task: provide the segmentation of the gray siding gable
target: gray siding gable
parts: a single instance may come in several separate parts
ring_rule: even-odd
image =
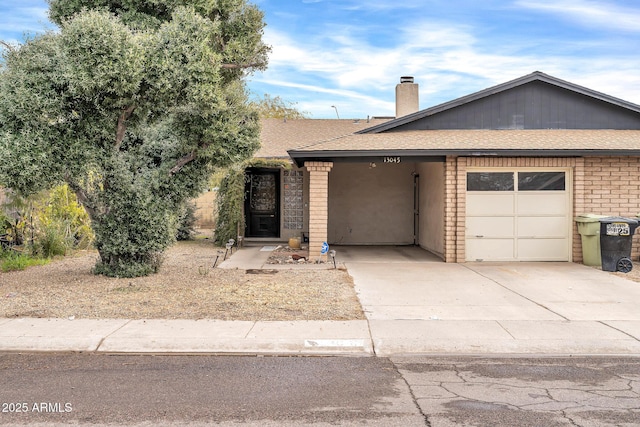
[[[360,132],[365,133],[391,132],[409,130],[458,130],[485,129],[489,130],[512,129],[599,129],[640,130],[640,106],[552,77],[540,72],[536,72],[527,76],[412,114]]]

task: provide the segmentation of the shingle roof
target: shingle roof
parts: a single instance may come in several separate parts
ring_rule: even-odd
[[[550,130],[425,130],[372,134],[353,134],[291,150],[288,155],[299,165],[312,159],[333,161],[339,158],[349,158],[375,156],[399,156],[440,157],[449,155],[468,156],[480,155],[487,156],[544,156],[627,155],[640,156],[640,131],[636,130]]]
[[[329,139],[352,134],[357,131],[388,121],[388,119],[355,120],[351,119],[297,119],[293,120],[273,119],[262,119],[261,124],[261,147],[254,157],[271,158],[288,158],[288,150],[299,147],[305,146]]]
[[[299,164],[311,159],[328,160],[343,158],[382,156],[442,157],[447,155],[564,156],[602,155],[629,155],[640,156],[640,130],[585,130],[563,129],[497,130],[409,130],[398,132],[384,132],[406,123],[437,112],[533,81],[542,81],[620,106],[631,111],[640,112],[640,106],[552,77],[539,71],[518,79],[394,120],[309,120],[294,120],[268,119],[262,121],[262,148],[257,152],[256,157],[290,157]]]

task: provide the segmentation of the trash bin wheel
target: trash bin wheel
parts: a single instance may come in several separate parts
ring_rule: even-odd
[[[628,273],[632,270],[633,266],[631,259],[625,257],[620,259],[619,259],[617,263],[617,271],[625,273]]]

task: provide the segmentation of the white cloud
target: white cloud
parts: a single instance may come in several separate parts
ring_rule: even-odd
[[[363,27],[356,29],[348,26],[328,32],[310,33],[302,41],[280,31],[268,28],[264,38],[274,47],[269,69],[255,80],[268,85],[273,95],[290,95],[287,99],[297,103],[304,110],[318,113],[324,117],[332,117],[336,113],[328,107],[334,104],[339,107],[341,118],[347,110],[355,113],[344,117],[364,117],[368,115],[393,115],[394,88],[402,75],[413,75],[421,86],[421,109],[531,73],[538,70],[639,104],[640,99],[640,77],[636,72],[640,67],[640,60],[637,56],[623,57],[600,52],[597,57],[575,54],[581,50],[588,52],[595,41],[570,40],[571,45],[552,50],[542,44],[512,36],[502,39],[497,35],[494,40],[477,38],[477,29],[470,26],[448,22],[422,20],[405,26],[385,39],[384,46],[377,46],[360,34],[373,30]]]
[[[582,0],[517,0],[515,5],[529,9],[552,13],[564,19],[574,20],[590,27],[603,28],[633,32],[640,32],[640,8],[623,7],[608,1]]]
[[[445,18],[423,18],[404,14],[403,19],[385,27],[378,22],[362,20],[357,27],[350,21],[342,26],[324,22],[300,37],[268,27],[265,37],[273,47],[269,70],[257,78],[272,93],[298,103],[301,109],[323,117],[336,117],[331,105],[337,105],[341,117],[365,117],[369,115],[394,115],[394,88],[400,76],[412,74],[420,85],[420,108],[426,108],[539,70],[566,80],[640,104],[640,77],[636,77],[640,59],[621,52],[636,50],[634,40],[623,40],[617,53],[610,50],[611,36],[603,31],[595,33],[593,38],[572,37],[562,38],[550,33],[548,39],[532,38],[513,29],[506,33],[497,27],[497,21],[450,21]],[[581,0],[518,0],[517,5],[531,9],[570,13],[575,20],[596,16],[603,20],[613,19],[625,11],[620,8],[611,8],[609,3]],[[367,3],[372,8],[393,4],[387,1]],[[346,0],[340,7],[351,7],[365,4]]]
[[[278,90],[277,94],[288,101],[295,102],[295,107],[302,111],[313,112],[323,117],[335,117],[335,110],[331,109],[332,104],[337,107],[341,118],[363,118],[369,115],[375,115],[392,114],[394,103],[363,91],[353,90],[334,89],[321,85],[303,84],[290,81],[266,78],[259,81],[262,84]],[[298,95],[298,99],[292,99],[293,95]],[[300,96],[303,94],[310,94],[307,96]]]
[[[264,39],[274,48],[270,57],[270,68],[277,74],[284,70],[296,70],[301,73],[319,73],[319,77],[329,80],[341,88],[393,86],[400,75],[419,72],[428,68],[439,68],[437,64],[439,55],[443,51],[459,51],[474,43],[474,38],[463,29],[458,29],[450,25],[420,22],[408,27],[396,34],[394,40],[389,40],[390,47],[381,47],[373,45],[365,39],[352,36],[349,29],[313,40],[313,34],[301,43],[284,33],[267,28]],[[390,74],[395,77],[389,79]]]
[[[345,10],[355,10],[378,11],[396,10],[401,9],[406,10],[422,8],[428,8],[430,3],[433,3],[433,0],[404,0],[400,3],[389,0],[343,0],[339,0],[335,3],[341,8]]]

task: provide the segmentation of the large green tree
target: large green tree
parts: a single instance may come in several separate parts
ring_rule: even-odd
[[[157,271],[162,252],[173,242],[176,214],[181,204],[201,191],[214,167],[229,165],[250,157],[258,146],[259,123],[257,113],[249,104],[243,78],[252,71],[266,67],[269,48],[262,42],[263,13],[243,0],[50,0],[50,19],[59,26],[59,30],[35,37],[22,45],[4,49],[0,77],[0,183],[26,195],[65,181],[90,215],[100,256],[95,271],[99,273],[116,276],[138,276]]]

